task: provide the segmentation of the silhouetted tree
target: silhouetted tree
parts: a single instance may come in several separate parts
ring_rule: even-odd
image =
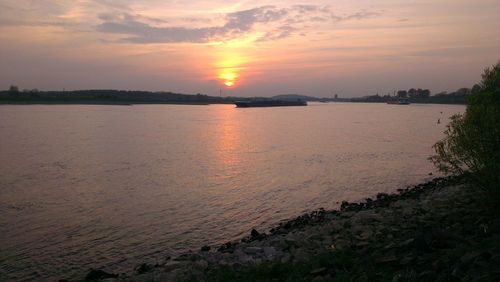
[[[401,90],[397,91],[397,97],[404,98],[408,97],[407,96],[407,91],[405,90]]]
[[[14,93],[18,93],[19,91],[19,87],[14,85],[11,85],[9,88],[9,92]]]
[[[412,88],[408,90],[408,94],[410,98],[414,98],[416,96],[417,92],[417,90],[413,88]]]
[[[464,115],[457,114],[453,116],[445,132],[446,137],[434,145],[436,154],[429,159],[443,172],[453,174],[465,174],[481,188],[491,193],[494,199],[500,201],[500,159],[500,62],[490,68],[485,69],[481,82],[469,99],[469,103]]]
[[[481,86],[478,84],[476,84],[472,87],[471,92],[473,94],[477,93],[481,91]]]

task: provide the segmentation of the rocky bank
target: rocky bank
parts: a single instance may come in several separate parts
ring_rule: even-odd
[[[280,224],[266,234],[253,229],[249,236],[238,242],[229,242],[221,246],[204,246],[199,251],[187,253],[175,258],[166,258],[164,263],[155,265],[145,264],[138,265],[132,273],[117,275],[94,269],[86,275],[85,281],[500,281],[500,218],[497,211],[487,204],[483,195],[468,185],[459,177],[435,178],[430,182],[399,190],[394,194],[378,194],[375,198],[356,203],[342,202],[340,210],[328,211],[321,209]]]

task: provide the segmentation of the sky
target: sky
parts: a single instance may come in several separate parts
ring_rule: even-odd
[[[480,80],[483,69],[500,61],[500,0],[338,0],[297,1],[292,0],[235,1],[223,0],[206,1],[151,0],[0,0],[0,90],[16,84],[21,89],[57,90],[94,89],[108,89],[170,91],[179,93],[233,96],[271,96],[281,94],[301,94],[322,97],[353,97],[377,94],[387,94],[399,89],[420,88],[430,89],[434,93],[472,86]]]

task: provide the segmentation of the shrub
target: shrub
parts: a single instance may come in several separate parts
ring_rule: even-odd
[[[436,155],[429,158],[439,170],[447,174],[465,174],[475,185],[490,193],[498,202],[500,198],[500,62],[490,68],[485,69],[481,82],[469,99],[465,114],[452,116],[451,121],[445,132],[445,138],[434,145]]]

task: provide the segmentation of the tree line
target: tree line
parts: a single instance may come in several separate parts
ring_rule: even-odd
[[[382,103],[396,100],[400,98],[407,98],[410,102],[415,103],[431,103],[454,104],[466,104],[468,97],[479,90],[479,85],[475,84],[472,88],[461,88],[455,91],[449,92],[440,92],[433,95],[429,89],[413,88],[406,90],[402,90],[394,91],[394,94],[389,93],[385,95],[381,95],[379,94],[366,96],[358,98],[352,98],[350,102],[378,102]]]

